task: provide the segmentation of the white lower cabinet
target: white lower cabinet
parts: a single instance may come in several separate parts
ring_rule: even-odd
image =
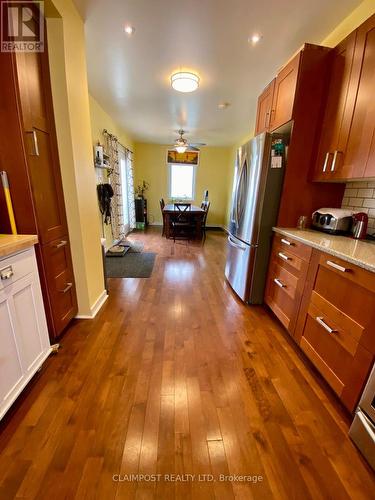
[[[25,251],[0,260],[0,398],[0,419],[2,418],[23,389],[48,356],[51,351],[35,255],[33,247]]]

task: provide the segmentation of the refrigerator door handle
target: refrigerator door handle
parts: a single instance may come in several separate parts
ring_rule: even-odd
[[[230,245],[241,250],[245,251],[247,248],[246,246],[242,245],[239,244],[233,241],[229,235],[228,237],[228,241]]]

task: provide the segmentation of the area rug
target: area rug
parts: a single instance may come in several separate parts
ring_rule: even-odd
[[[117,244],[119,245],[129,247],[129,253],[138,253],[143,251],[144,246],[143,242],[142,242],[135,240],[130,240],[124,239]]]
[[[152,273],[155,261],[156,253],[131,253],[130,251],[123,256],[115,258],[111,257],[106,257],[105,261],[106,273],[106,277],[111,278],[149,278]]]

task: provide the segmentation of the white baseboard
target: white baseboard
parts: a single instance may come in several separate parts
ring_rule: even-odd
[[[90,314],[88,315],[79,315],[81,314],[76,315],[76,319],[94,319],[97,314],[105,302],[108,298],[107,290],[103,290],[103,291],[99,296],[92,306],[90,308]]]

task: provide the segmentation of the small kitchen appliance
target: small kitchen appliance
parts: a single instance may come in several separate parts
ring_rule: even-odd
[[[353,211],[345,209],[331,208],[322,208],[312,213],[312,226],[314,229],[332,234],[344,234],[350,232],[353,220]]]
[[[367,234],[368,219],[368,215],[364,212],[360,212],[353,215],[353,221],[352,232],[353,238],[358,239],[365,239]]]

